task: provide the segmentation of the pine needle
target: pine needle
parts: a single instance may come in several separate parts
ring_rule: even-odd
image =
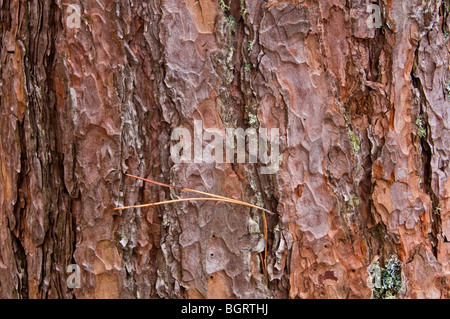
[[[226,197],[196,190],[191,189],[183,187],[166,184],[128,174],[125,175],[127,176],[147,182],[157,185],[185,191],[204,195],[212,197],[219,201],[237,204],[257,209],[265,212],[271,215],[274,215],[274,213],[266,209],[249,203]],[[187,199],[179,200],[162,202],[151,204],[123,207],[117,208],[114,210],[120,210],[134,208],[138,208],[154,206],[178,202],[200,200],[211,200],[213,199],[201,198],[189,198]]]
[[[193,201],[210,201],[227,202],[236,204],[238,203],[234,200],[221,198],[187,198],[183,199],[180,199],[170,200],[159,202],[147,204],[130,206],[126,207],[119,207],[114,209],[117,210],[122,210],[136,208],[142,208],[156,206],[180,202]],[[250,207],[260,209],[264,211],[266,210],[257,206],[242,202],[244,203],[239,203],[239,204]]]
[[[263,211],[264,236],[266,244],[264,248],[264,257],[260,254],[261,256],[264,272],[265,277],[267,281],[267,246],[268,242],[267,233],[267,222],[266,218],[265,213],[272,215],[274,215],[274,213],[264,208],[245,202],[222,196],[200,191],[178,186],[171,185],[162,183],[132,175],[126,173],[126,177],[127,176],[147,182],[156,185],[189,192],[209,196],[211,197],[177,199],[147,204],[122,207],[115,208],[115,210],[123,210],[128,209],[149,207],[175,203],[181,202],[194,201],[211,201],[232,203],[257,209]]]

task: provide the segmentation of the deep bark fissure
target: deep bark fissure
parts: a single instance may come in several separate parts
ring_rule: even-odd
[[[15,293],[17,294],[18,299],[28,299],[29,295],[28,280],[27,263],[25,250],[19,238],[17,238],[12,232],[11,234],[13,247],[16,261],[16,265],[18,273],[16,274],[17,278],[17,285]]]
[[[24,247],[22,245],[20,237],[23,231],[23,220],[24,208],[27,204],[27,201],[22,194],[23,185],[29,184],[25,180],[26,178],[25,173],[29,172],[26,150],[24,149],[25,141],[25,120],[23,120],[21,124],[17,121],[18,125],[19,145],[21,145],[20,152],[20,169],[22,174],[18,174],[17,179],[17,197],[12,208],[13,212],[11,217],[14,221],[13,225],[11,225],[11,219],[7,217],[8,224],[8,228],[11,234],[12,242],[12,246],[14,250],[14,256],[18,273],[17,278],[21,287],[17,293],[20,299],[28,299],[28,271],[26,255]]]
[[[430,208],[431,222],[431,226],[432,230],[429,234],[434,256],[437,258],[438,235],[441,233],[441,225],[439,197],[435,193],[432,186],[433,176],[431,163],[433,154],[432,147],[433,139],[430,127],[428,121],[428,116],[426,112],[427,105],[426,94],[421,81],[420,78],[414,75],[414,67],[411,73],[411,79],[412,87],[418,91],[420,95],[418,102],[418,106],[417,115],[415,120],[417,132],[417,142],[419,161],[421,168],[420,176],[421,180],[420,186],[430,198],[432,207]],[[420,42],[419,41],[415,52],[414,61],[418,61],[418,50],[420,46]]]

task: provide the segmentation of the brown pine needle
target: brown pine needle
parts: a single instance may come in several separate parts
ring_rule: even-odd
[[[265,242],[264,253],[264,274],[267,282],[267,247],[268,241],[267,228],[267,222],[266,217],[264,212],[263,211],[262,218],[263,216],[264,232],[264,236],[266,243]]]
[[[229,199],[231,198],[224,197],[217,195],[204,192],[196,190],[186,188],[178,186],[171,185],[158,182],[152,180],[146,179],[136,176],[128,174],[125,175],[127,176],[141,180],[147,182],[157,185],[186,191],[196,193],[213,197],[218,198]]]
[[[122,210],[136,208],[140,208],[149,207],[173,203],[191,201],[210,201],[227,202],[231,203],[238,204],[235,200],[230,199],[216,198],[187,198],[185,199],[180,199],[170,200],[159,202],[147,204],[130,206],[126,207],[119,207],[114,209],[117,210]],[[254,208],[260,209],[264,210],[264,209],[254,205],[242,202],[243,203],[239,203],[239,204]]]
[[[147,204],[122,207],[115,208],[115,210],[122,210],[136,208],[142,208],[174,203],[180,202],[193,201],[207,201],[226,202],[245,206],[257,209],[263,211],[264,236],[266,243],[264,250],[264,257],[261,256],[263,264],[265,278],[267,279],[267,223],[265,213],[269,214],[274,215],[274,213],[264,208],[245,202],[222,196],[200,191],[172,185],[162,183],[132,175],[126,173],[126,177],[127,176],[157,185],[170,188],[177,189],[189,192],[194,193],[205,195],[211,197],[205,198],[191,198],[171,200]]]
[[[274,213],[264,208],[245,202],[234,199],[213,194],[183,187],[176,186],[162,183],[132,175],[126,174],[127,176],[148,182],[157,185],[190,192],[204,195],[212,197],[221,200],[216,200],[219,201],[233,203],[261,210],[269,214],[274,215]],[[135,208],[147,207],[152,206],[158,206],[156,205],[142,206],[133,206],[120,208],[116,208],[116,210],[122,209]],[[209,200],[205,198],[198,198],[196,199],[192,199],[176,200],[177,202],[181,201],[198,200]],[[168,203],[166,202],[160,202],[163,203]],[[173,203],[172,201],[169,202]]]

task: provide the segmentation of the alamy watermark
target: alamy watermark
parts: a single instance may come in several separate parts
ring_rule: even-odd
[[[79,29],[81,26],[81,10],[80,5],[76,4],[68,4],[66,11],[68,15],[66,19],[66,24],[69,29]],[[366,22],[368,29],[379,28],[382,26],[381,15],[381,10],[379,5],[375,4],[368,4],[366,10],[367,13],[371,13],[369,17],[367,18]]]
[[[81,288],[81,270],[79,266],[75,264],[70,264],[72,265],[68,265],[66,271],[68,273],[72,273],[68,277],[66,281],[67,286],[69,289],[80,288]]]
[[[216,128],[211,128],[203,129],[203,122],[199,120],[194,121],[193,138],[191,132],[186,128],[175,128],[172,133],[171,138],[172,141],[177,141],[179,142],[171,146],[170,151],[173,162],[177,164],[182,163],[235,163],[235,156],[237,163],[245,163],[247,158],[249,163],[258,163],[266,165],[261,167],[261,174],[275,174],[279,169],[279,128],[273,128],[269,130],[265,128],[259,128],[258,132],[255,128],[249,128],[245,130],[241,128],[228,128],[224,131]],[[206,141],[206,145],[203,149],[203,147]]]
[[[67,8],[68,18],[67,16],[66,23],[67,27],[71,29],[79,29],[81,26],[81,10],[79,5],[73,4],[69,4]]]
[[[368,4],[366,11],[367,13],[371,13],[369,17],[367,18],[366,23],[368,28],[371,29],[376,28],[380,28],[382,25],[381,14],[381,10],[378,4],[371,4],[369,6]]]

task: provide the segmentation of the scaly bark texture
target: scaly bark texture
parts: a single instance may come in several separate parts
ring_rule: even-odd
[[[382,27],[368,28],[368,0],[245,1],[177,0],[101,0],[1,0],[0,175],[0,298],[360,298],[383,297],[414,298],[450,298],[450,266],[450,89],[449,50],[450,2],[446,0],[379,0]],[[171,133],[179,126],[194,131],[194,120],[202,120],[205,128],[278,128],[280,132],[280,170],[274,175],[261,175],[259,164],[175,163],[170,158]],[[268,253],[266,258],[262,212],[228,203],[192,202],[114,212],[115,207],[180,198],[187,194],[147,184],[127,177],[126,173],[263,205],[277,214],[268,218]],[[68,289],[66,267],[72,263],[81,267],[81,288]],[[81,27],[68,27],[72,4],[81,8]],[[267,259],[267,278],[263,271]]]

